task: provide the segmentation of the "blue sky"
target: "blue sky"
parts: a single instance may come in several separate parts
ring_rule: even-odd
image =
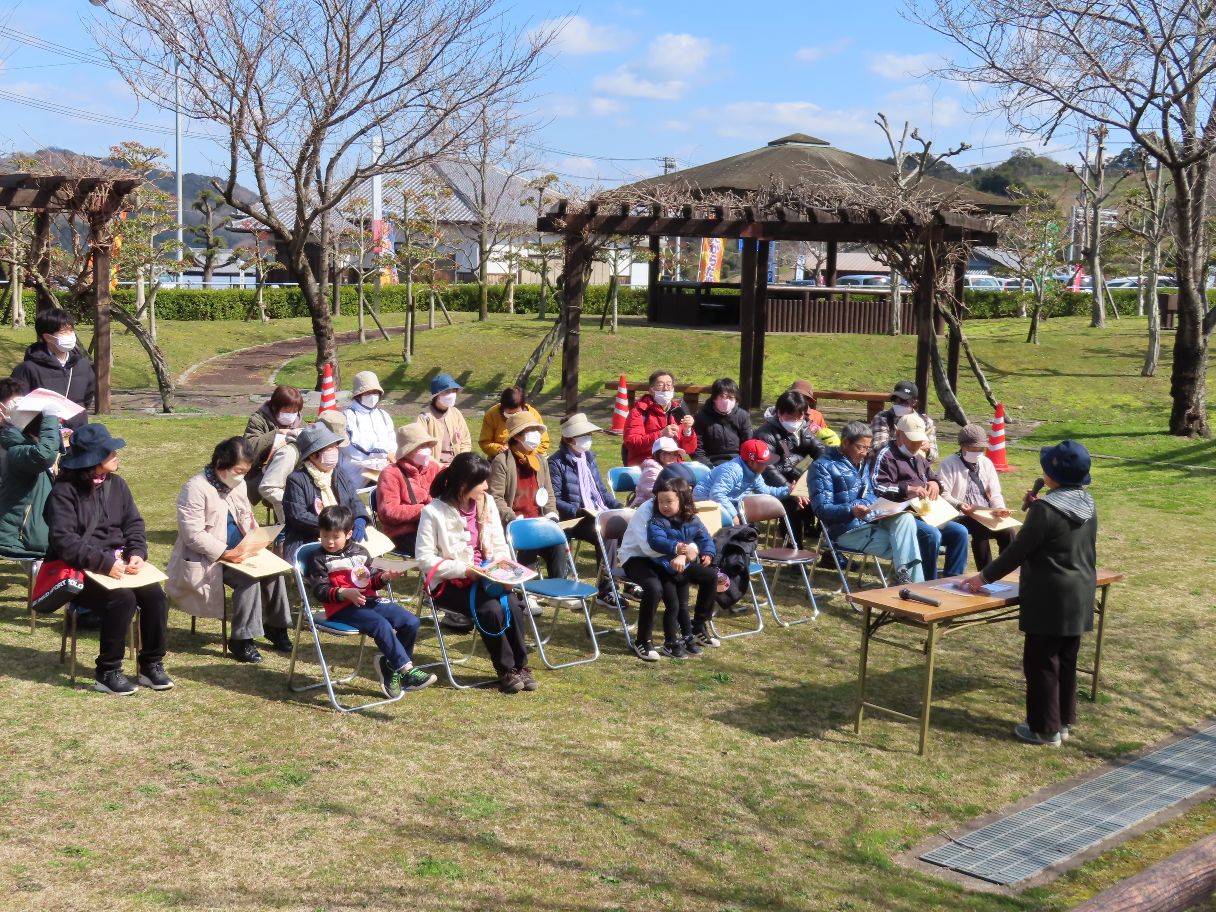
[[[930,31],[905,19],[897,0],[857,0],[844,4],[812,0],[770,0],[754,7],[724,0],[668,0],[664,3],[604,2],[579,7],[550,0],[514,0],[508,16],[531,25],[567,19],[550,62],[535,86],[537,108],[547,121],[537,139],[539,164],[570,178],[590,178],[609,185],[659,172],[661,156],[673,156],[682,168],[757,147],[789,132],[807,132],[851,151],[880,157],[889,153],[873,118],[881,110],[897,125],[909,120],[942,147],[968,141],[975,148],[954,161],[960,166],[999,163],[1019,144],[1041,149],[1032,139],[1010,135],[1001,120],[977,117],[966,88],[924,75],[951,48]],[[72,53],[40,49],[0,33],[0,152],[58,146],[95,154],[122,140],[134,139],[172,149],[172,115],[136,100],[114,72],[86,61],[99,56],[82,22],[94,13],[87,0],[15,0],[0,10],[0,25],[66,48]],[[184,154],[186,171],[216,172],[217,149],[201,136],[187,136]],[[1071,160],[1072,135],[1056,139],[1043,151]],[[76,111],[92,112],[102,123],[78,117]],[[59,107],[48,111],[13,98]],[[190,132],[205,133],[203,125],[188,125]]]

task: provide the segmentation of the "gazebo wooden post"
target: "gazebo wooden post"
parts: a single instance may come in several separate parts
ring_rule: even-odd
[[[837,280],[838,244],[835,240],[826,242],[826,261],[824,275],[824,280],[827,287],[836,287]]]
[[[650,260],[648,264],[648,307],[647,320],[656,323],[658,314],[658,297],[661,261],[660,257],[661,247],[660,249],[661,237],[653,234],[649,239]]]
[[[740,333],[740,360],[739,379],[741,404],[745,407],[751,408],[753,400],[752,384],[754,375],[753,361],[754,355],[754,335],[756,323],[755,313],[756,309],[757,241],[745,236],[741,241],[740,307],[739,311]]]
[[[33,248],[32,266],[39,279],[36,285],[36,303],[39,310],[48,307],[57,306],[58,302],[48,294],[45,288],[49,278],[51,257],[50,250],[50,236],[51,214],[46,209],[35,212],[34,219]]]
[[[937,276],[937,254],[936,231],[930,230],[926,234],[922,268],[916,300],[917,342],[915,380],[918,389],[921,410],[927,412],[930,371],[931,350],[935,340],[933,313],[935,287]]]
[[[753,314],[752,349],[751,401],[747,402],[750,408],[755,408],[761,405],[763,394],[763,387],[765,336],[767,324],[767,309],[768,276],[771,247],[771,241],[761,239],[758,243],[756,262],[755,303]]]
[[[110,395],[111,389],[111,335],[110,318],[111,296],[110,288],[111,274],[111,249],[109,244],[95,243],[95,235],[90,235],[90,241],[93,263],[94,309],[94,367],[96,382],[95,413],[104,415],[109,414],[111,409]]]
[[[566,234],[566,246],[562,305],[566,324],[562,352],[562,387],[566,416],[579,411],[579,368],[581,324],[581,314],[591,261],[591,250],[581,233]]]
[[[957,394],[961,343],[961,333],[951,324],[948,331],[947,380],[951,390]],[[953,276],[953,295],[949,305],[956,320],[961,321],[963,312],[961,305],[964,296],[965,264],[961,262],[955,265]]]

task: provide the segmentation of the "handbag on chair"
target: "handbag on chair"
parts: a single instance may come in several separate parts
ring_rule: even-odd
[[[71,566],[62,560],[56,559],[42,561],[33,586],[30,607],[38,614],[50,614],[67,604],[84,590],[84,572]],[[100,510],[95,510],[82,535],[86,540],[95,529],[100,519]]]

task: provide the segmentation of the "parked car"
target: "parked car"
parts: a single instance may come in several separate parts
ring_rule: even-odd
[[[890,280],[889,275],[876,274],[855,274],[838,277],[837,284],[840,286],[871,286],[890,285]]]
[[[1034,292],[1034,281],[1028,278],[1021,279],[1015,278],[1007,278],[1003,280],[1003,290],[1011,292]]]
[[[992,290],[999,291],[1004,289],[1003,281],[988,274],[982,273],[967,273],[964,277],[964,287],[969,289]]]

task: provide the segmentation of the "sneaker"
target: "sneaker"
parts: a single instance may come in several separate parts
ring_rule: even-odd
[[[700,646],[705,647],[717,648],[721,646],[721,640],[711,632],[708,627],[703,627],[699,629],[694,628],[694,637],[696,641]]]
[[[96,691],[112,695],[123,696],[137,693],[137,688],[121,671],[114,670],[96,674],[96,682],[92,689]]]
[[[265,629],[265,638],[274,650],[282,653],[291,654],[293,647],[292,640],[286,628],[275,628],[269,627]]]
[[[534,692],[540,686],[533,675],[530,666],[523,666],[515,670],[516,674],[522,682],[524,691]]]
[[[686,660],[690,657],[684,645],[683,641],[679,640],[672,642],[666,642],[661,646],[659,650],[661,654],[672,659]]]
[[[168,677],[161,662],[154,662],[141,666],[138,678],[139,685],[158,691],[168,690],[174,688],[174,682]]]
[[[684,637],[683,642],[684,647],[687,653],[692,656],[700,656],[704,651],[697,641],[695,635],[690,633]]]
[[[1032,731],[1027,723],[1023,722],[1016,725],[1013,733],[1021,740],[1027,743],[1042,746],[1059,747],[1062,741],[1060,732],[1054,733],[1050,736],[1043,735]]]
[[[524,682],[516,672],[512,670],[508,670],[499,674],[499,688],[503,693],[514,694],[523,690],[525,686]]]
[[[534,597],[527,598],[526,604],[530,615],[534,617],[543,617],[545,610],[545,606],[539,600]]]
[[[422,669],[414,667],[405,673],[402,688],[403,692],[411,692],[423,689],[437,682],[437,676]]]
[[[1072,733],[1071,729],[1076,726],[1062,725],[1059,735],[1062,741],[1066,741],[1070,738]]]
[[[646,662],[658,662],[661,658],[659,652],[654,649],[653,645],[649,642],[640,642],[634,641],[633,649],[638,658]]]
[[[441,624],[444,629],[455,632],[462,633],[471,631],[474,627],[472,619],[467,616],[448,611],[445,611],[441,620]]]
[[[380,654],[375,663],[375,667],[382,692],[387,699],[397,699],[403,694],[402,685],[403,673],[393,668],[384,656]]]
[[[260,663],[264,659],[250,638],[245,640],[230,640],[228,644],[229,654],[234,660],[244,663]]]
[[[624,610],[627,606],[617,598],[611,590],[606,590],[599,593],[596,600],[597,604],[615,610]]]

